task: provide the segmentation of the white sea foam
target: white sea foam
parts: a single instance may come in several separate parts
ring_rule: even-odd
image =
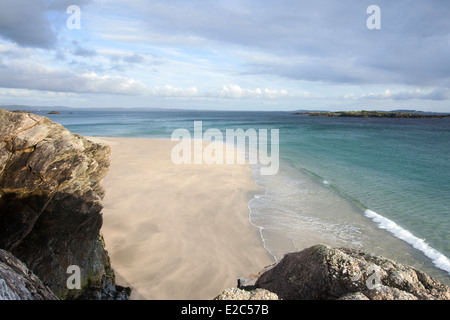
[[[394,222],[388,219],[369,209],[365,210],[365,215],[370,218],[378,224],[380,228],[385,229],[393,234],[398,238],[408,243],[418,250],[424,253],[427,257],[431,259],[436,266],[437,267],[449,273],[450,275],[450,260],[445,256],[441,253],[431,247],[422,239],[418,238],[408,231],[404,229],[398,225]]]

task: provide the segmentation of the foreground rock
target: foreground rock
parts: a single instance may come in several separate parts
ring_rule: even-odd
[[[50,289],[43,284],[41,280],[30,271],[24,264],[11,254],[6,251],[0,249],[0,300],[56,300],[58,299]]]
[[[47,118],[27,113],[15,113],[0,109],[0,248],[7,250],[25,263],[59,298],[70,298],[85,297],[86,293],[108,287],[109,296],[113,296],[117,293],[122,298],[121,288],[116,292],[111,293],[111,289],[114,285],[114,274],[111,268],[108,255],[102,244],[99,231],[102,225],[102,199],[105,193],[100,183],[108,171],[110,150],[109,146],[94,143],[81,136],[71,133],[61,125],[52,122]],[[67,268],[72,265],[79,266],[81,273],[81,290],[68,290],[66,283],[68,277]]]
[[[287,254],[282,260],[273,267],[260,275],[251,289],[260,288],[265,289],[276,294],[282,300],[327,300],[331,299],[354,300],[450,300],[450,288],[436,281],[422,272],[383,257],[365,253],[359,250],[344,248],[337,249],[322,245],[318,245],[299,252]]]
[[[216,297],[215,296],[214,300],[279,300],[276,294],[264,289],[257,289],[249,291],[237,288],[231,288],[225,290]]]

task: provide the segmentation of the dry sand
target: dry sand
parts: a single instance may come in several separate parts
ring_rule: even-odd
[[[175,300],[184,299],[189,300],[212,299],[224,289],[236,286],[238,277],[257,272],[274,261],[263,247],[258,228],[249,222],[248,193],[258,189],[251,176],[251,168],[247,165],[174,165],[171,160],[171,150],[176,143],[169,140],[114,138],[90,138],[91,140],[108,144],[112,147],[111,166],[108,174],[103,183],[105,190],[102,231],[118,283],[133,287],[132,299]]]

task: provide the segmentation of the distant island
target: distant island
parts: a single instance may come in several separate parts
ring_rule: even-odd
[[[351,111],[329,112],[303,112],[295,113],[295,115],[304,115],[322,117],[350,117],[373,118],[437,118],[445,118],[450,117],[450,114],[428,114],[409,112],[394,112],[372,111],[366,111]]]

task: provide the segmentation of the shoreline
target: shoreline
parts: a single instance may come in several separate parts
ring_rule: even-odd
[[[412,266],[427,273],[445,284],[449,284],[449,277],[448,268],[444,269],[436,264],[441,259],[446,258],[440,265],[448,265],[446,257],[441,253],[414,236],[407,230],[402,228],[383,217],[381,224],[367,213],[368,209],[361,206],[333,188],[322,178],[294,166],[288,161],[281,160],[280,165],[280,173],[276,176],[269,176],[256,178],[257,183],[260,188],[266,190],[269,194],[259,193],[254,207],[250,204],[251,216],[255,218],[255,224],[261,227],[263,241],[267,242],[270,252],[279,261],[288,253],[301,251],[319,243],[335,247],[349,247],[384,256],[409,266]],[[296,184],[292,186],[291,190],[297,190],[295,194],[290,193],[284,194],[286,187],[291,185],[292,181],[302,184],[300,189]],[[292,207],[296,208],[298,214],[293,219],[289,213]],[[258,201],[265,202],[264,198],[268,199],[266,203],[267,207],[258,205]],[[408,235],[406,240],[401,235]],[[383,216],[377,215],[379,219]]]
[[[171,160],[171,151],[176,142],[166,139],[95,137],[87,137],[91,141],[109,144],[112,149],[110,170],[103,182],[106,193],[104,200],[102,232],[119,285],[126,285],[133,288],[131,299],[172,300],[196,300],[211,299],[227,287],[236,287],[238,278],[259,272],[263,267],[274,263],[273,258],[263,245],[259,228],[250,221],[249,196],[260,189],[253,179],[251,165],[174,165]]]

